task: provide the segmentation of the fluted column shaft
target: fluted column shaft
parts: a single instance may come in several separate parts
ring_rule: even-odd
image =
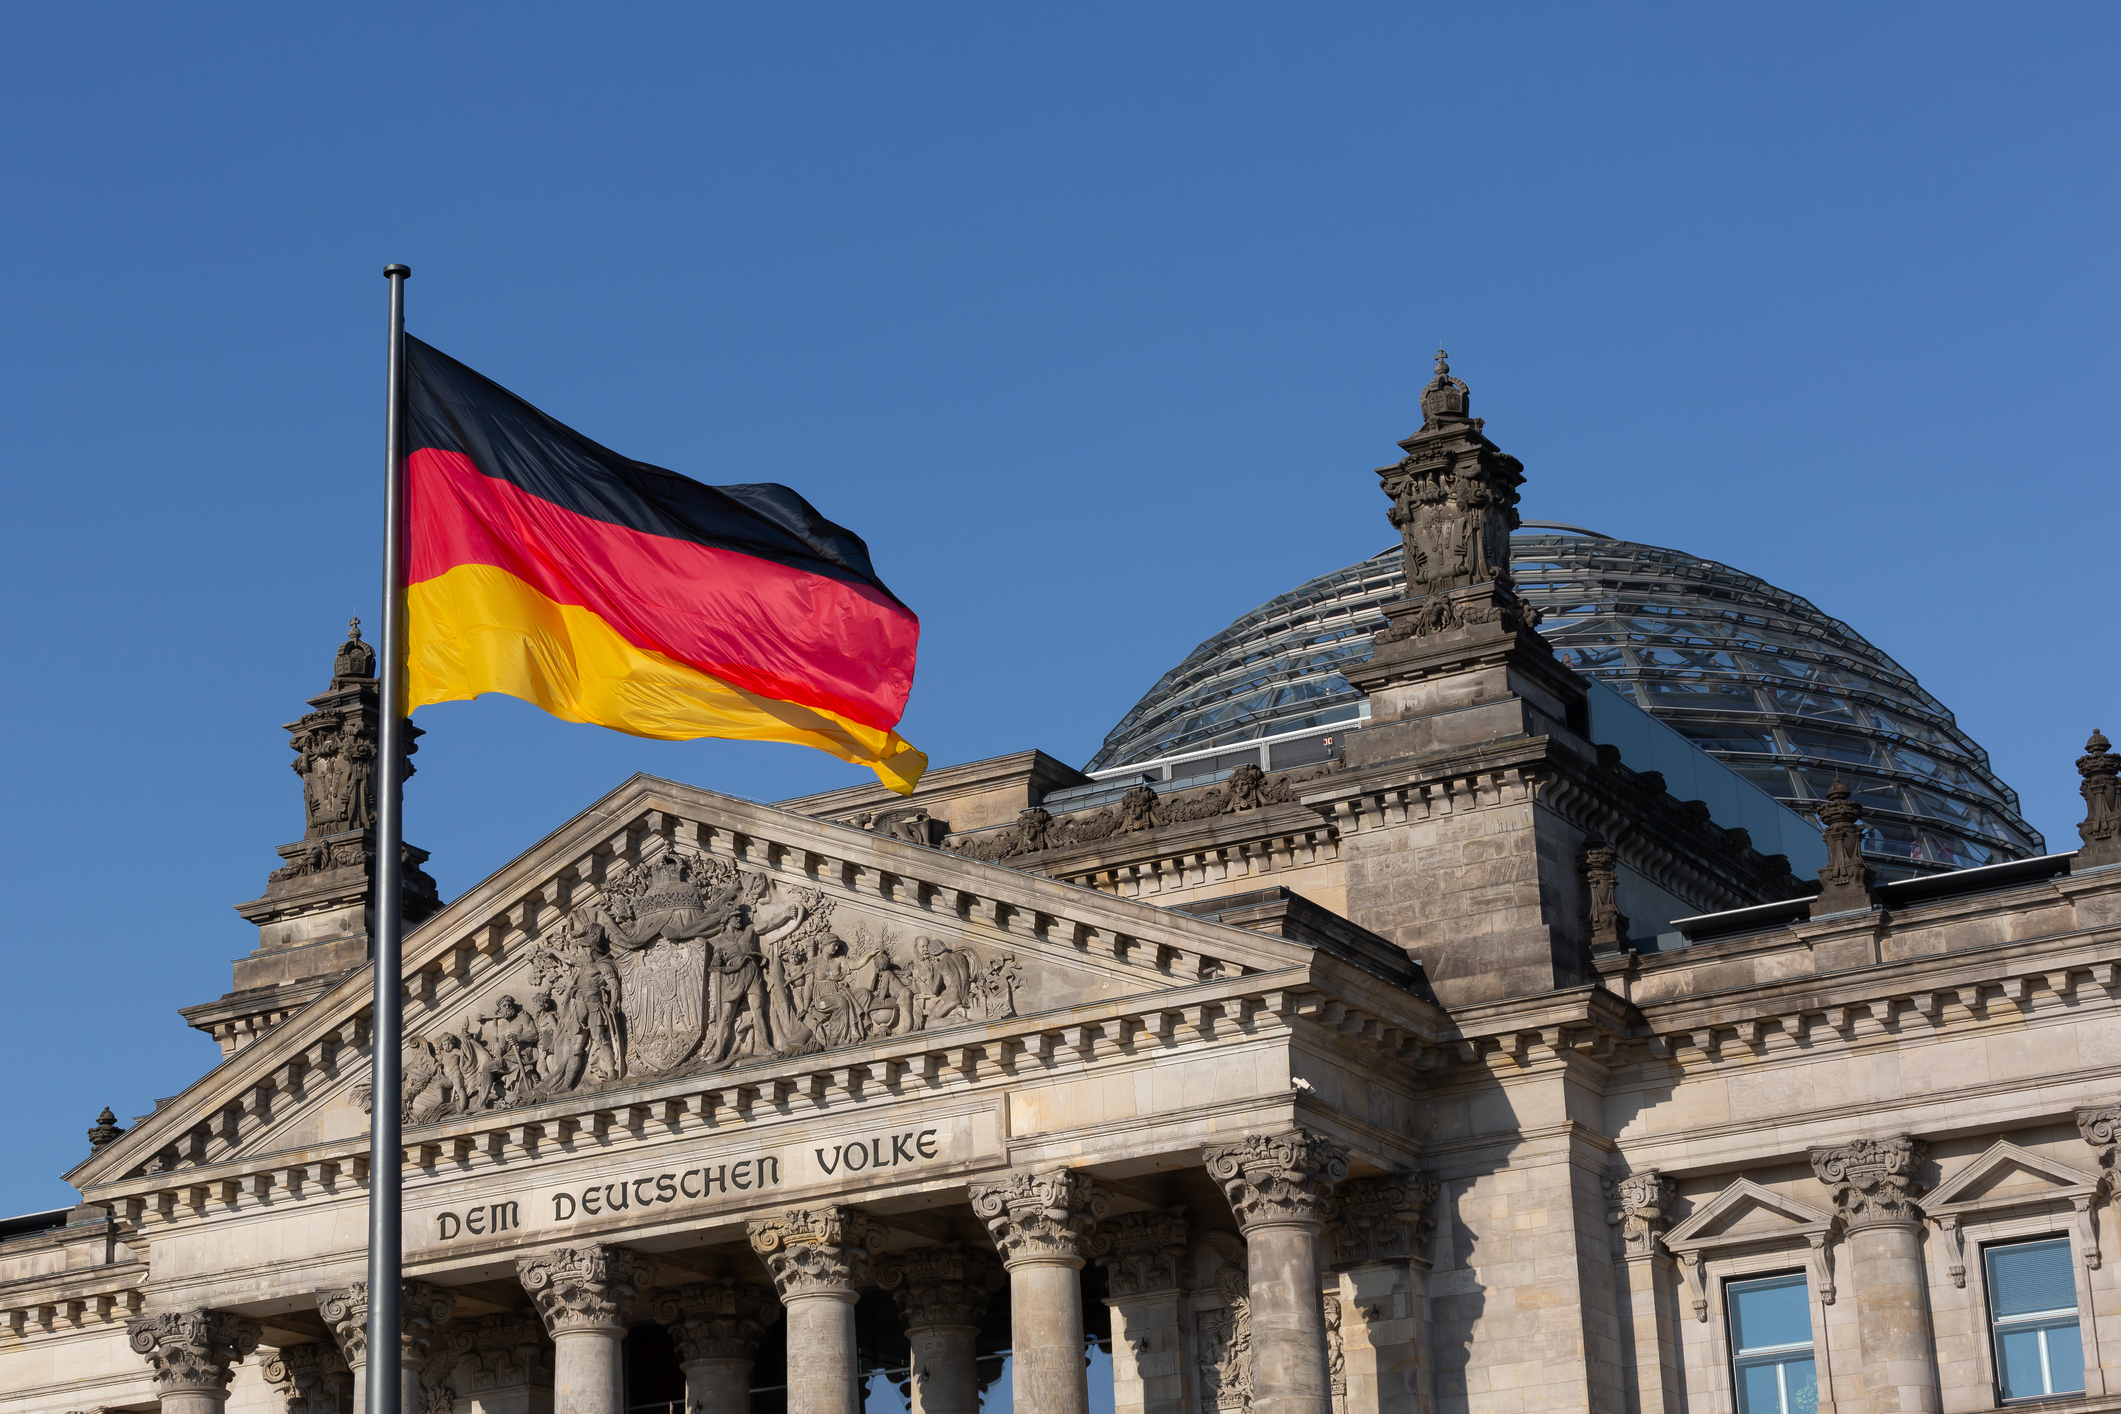
[[[1925,1145],[1905,1135],[1811,1151],[1810,1159],[1818,1178],[1831,1187],[1845,1227],[1857,1308],[1863,1384],[1870,1414],[1937,1414],[1943,1403],[1932,1333],[1914,1173],[1925,1157]]]
[[[1011,1173],[996,1182],[972,1185],[970,1193],[975,1214],[985,1223],[1006,1266],[1011,1294],[1013,1399],[1015,1408],[1047,1414],[1087,1414],[1088,1396],[1080,1276],[1084,1261],[1082,1238],[1109,1207],[1109,1199],[1085,1176],[1067,1169]]]
[[[1331,1141],[1303,1129],[1209,1148],[1204,1155],[1210,1174],[1222,1185],[1248,1242],[1248,1294],[1253,1354],[1253,1414],[1332,1414],[1326,1325],[1321,1294],[1321,1237],[1334,1185],[1347,1174],[1347,1154]]]
[[[856,1209],[826,1207],[796,1210],[748,1224],[752,1245],[773,1276],[787,1319],[787,1407],[805,1414],[860,1414],[861,1386],[854,1309],[860,1287],[869,1281],[871,1260],[882,1245],[883,1233]]]
[[[994,1254],[982,1247],[951,1243],[900,1253],[881,1267],[879,1279],[890,1290],[902,1313],[911,1350],[911,1393],[913,1414],[979,1414],[980,1396],[975,1344],[987,1301],[1009,1281]]]
[[[199,1308],[140,1317],[127,1322],[129,1347],[150,1364],[161,1410],[168,1414],[221,1414],[235,1367],[257,1347],[261,1332],[256,1324],[225,1312]]]
[[[449,1291],[425,1282],[408,1281],[401,1284],[400,1400],[403,1411],[419,1410],[421,1373],[434,1353],[435,1337],[454,1312],[455,1298]],[[367,1357],[368,1283],[356,1282],[345,1288],[324,1294],[319,1305],[320,1314],[331,1329],[352,1375],[354,1409],[365,1410],[367,1395]]]
[[[764,1286],[724,1278],[688,1285],[660,1295],[654,1313],[671,1335],[685,1376],[688,1414],[749,1414],[753,1366],[759,1338],[766,1326],[782,1316],[782,1307],[774,1291]]]
[[[645,1271],[646,1263],[627,1248],[596,1245],[558,1248],[517,1258],[518,1275],[554,1345],[554,1406],[567,1414],[624,1414],[623,1340],[626,1332],[625,1309]]]

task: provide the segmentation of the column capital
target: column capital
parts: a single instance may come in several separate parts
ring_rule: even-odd
[[[2121,1165],[2121,1103],[2078,1109],[2075,1116],[2077,1126],[2084,1141],[2098,1151],[2098,1159],[2103,1175],[2111,1182]]]
[[[556,1338],[563,1333],[592,1332],[622,1336],[625,1331],[625,1307],[646,1272],[647,1262],[625,1247],[595,1244],[578,1247],[560,1247],[516,1258],[518,1280],[531,1299],[548,1334]]]
[[[1123,1298],[1177,1290],[1187,1245],[1186,1209],[1182,1207],[1127,1213],[1104,1219],[1089,1240],[1089,1253],[1106,1272],[1108,1291],[1112,1297]]]
[[[1018,1171],[1002,1175],[997,1181],[971,1184],[968,1192],[974,1212],[986,1225],[1006,1266],[1051,1263],[1079,1268],[1083,1265],[1082,1238],[1108,1210],[1111,1199],[1087,1176],[1073,1169],[1057,1168],[1038,1172]]]
[[[230,1313],[201,1308],[131,1318],[127,1323],[129,1347],[149,1363],[158,1397],[180,1394],[202,1394],[224,1398],[234,1370],[256,1348],[262,1334],[258,1325]]]
[[[686,1285],[658,1294],[653,1308],[655,1319],[668,1330],[682,1365],[709,1359],[752,1360],[763,1330],[782,1316],[782,1306],[773,1288],[725,1277]]]
[[[456,1321],[450,1328],[450,1350],[459,1358],[472,1362],[472,1389],[474,1393],[512,1385],[540,1385],[550,1381],[553,1373],[553,1348],[538,1317],[527,1313],[504,1312]]]
[[[351,1396],[352,1380],[349,1366],[335,1344],[327,1341],[282,1346],[264,1359],[261,1370],[266,1381],[276,1389],[291,1414],[337,1414],[343,1398]]]
[[[1655,1254],[1664,1224],[1665,1213],[1676,1197],[1675,1185],[1654,1167],[1641,1172],[1603,1181],[1604,1191],[1611,1204],[1608,1214],[1608,1223],[1619,1227],[1624,1255],[1629,1258],[1649,1257]]]
[[[1334,1196],[1330,1240],[1335,1266],[1353,1266],[1378,1262],[1405,1262],[1419,1255],[1422,1232],[1434,1226],[1427,1215],[1441,1185],[1416,1173],[1351,1180],[1342,1183]]]
[[[994,1252],[967,1243],[949,1243],[895,1253],[878,1268],[879,1283],[889,1290],[901,1310],[908,1332],[932,1326],[978,1326],[983,1323],[990,1297],[1006,1287],[1008,1278]]]
[[[883,1245],[884,1231],[859,1210],[834,1206],[790,1210],[777,1216],[749,1221],[747,1228],[753,1249],[766,1263],[782,1300],[821,1294],[852,1296],[869,1278],[871,1261]]]
[[[1332,1189],[1348,1172],[1348,1155],[1342,1147],[1314,1131],[1298,1129],[1271,1135],[1250,1135],[1232,1144],[1208,1147],[1203,1152],[1207,1172],[1220,1183],[1242,1228],[1289,1224],[1316,1227],[1331,1216]]]
[[[1809,1158],[1817,1178],[1832,1189],[1839,1214],[1850,1231],[1882,1226],[1919,1227],[1923,1217],[1915,1198],[1919,1190],[1913,1175],[1926,1156],[1926,1145],[1919,1140],[1903,1134],[1882,1139],[1861,1139],[1846,1145],[1810,1150]]]
[[[400,1288],[401,1368],[420,1371],[434,1352],[435,1338],[454,1313],[455,1296],[447,1290],[425,1282],[405,1280]],[[348,1365],[355,1368],[365,1367],[369,1292],[368,1282],[357,1281],[344,1288],[319,1294],[319,1313],[332,1332]]]

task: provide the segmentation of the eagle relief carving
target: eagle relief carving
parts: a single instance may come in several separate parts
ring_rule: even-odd
[[[454,1025],[406,1042],[401,1113],[409,1125],[536,1102],[632,1080],[714,1071],[954,1025],[1014,1017],[1022,970],[1013,954],[983,955],[959,941],[924,934],[902,941],[890,927],[856,919],[844,938],[835,925],[836,903],[817,888],[790,887],[727,860],[672,849],[643,864],[614,863],[594,901],[572,909],[539,939],[516,988],[479,1005]],[[365,1111],[372,1101],[364,1080],[348,1092]]]

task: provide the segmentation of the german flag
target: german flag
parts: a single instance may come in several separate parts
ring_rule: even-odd
[[[663,740],[719,737],[805,744],[873,769],[888,787],[910,793],[927,759],[896,734],[915,668],[919,620],[876,575],[865,543],[784,485],[709,485],[620,456],[567,427],[466,366],[410,336],[406,337],[407,612],[409,707],[503,692],[560,717]]]

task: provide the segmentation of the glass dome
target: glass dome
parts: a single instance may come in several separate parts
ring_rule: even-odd
[[[2017,794],[1993,775],[1986,752],[1959,728],[1951,712],[1887,655],[1804,599],[1715,561],[1567,527],[1532,523],[1512,536],[1512,565],[1520,596],[1546,614],[1540,629],[1565,664],[1621,693],[1800,814],[1811,816],[1838,775],[1865,806],[1866,853],[1885,877],[1992,863],[2044,853],[2044,840],[2019,816]],[[1150,690],[1109,734],[1088,771],[1141,767],[1271,738],[1289,738],[1353,726],[1367,707],[1339,670],[1370,655],[1383,604],[1403,593],[1402,553],[1398,547],[1319,577],[1257,608],[1196,648]]]

